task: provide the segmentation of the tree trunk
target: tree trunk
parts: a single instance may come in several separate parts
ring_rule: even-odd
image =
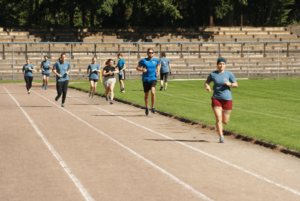
[[[70,19],[69,23],[69,26],[72,27],[74,27],[74,0],[70,0],[69,5],[69,10],[70,16],[69,21]]]
[[[38,26],[39,24],[39,0],[35,0],[35,26]]]
[[[210,6],[210,26],[213,26],[213,8],[214,7]]]
[[[33,0],[29,0],[29,15],[28,22],[28,26],[31,26],[32,24],[33,9]]]
[[[268,10],[267,15],[266,25],[269,25],[271,19],[271,15],[273,7],[273,0],[269,0]]]

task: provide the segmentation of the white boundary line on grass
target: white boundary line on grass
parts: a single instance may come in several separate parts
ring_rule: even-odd
[[[4,88],[6,91],[14,101],[24,114],[27,118],[38,134],[42,139],[48,148],[57,160],[64,170],[72,180],[75,184],[85,199],[85,200],[89,201],[93,201],[94,200],[83,187],[79,180],[77,179],[75,175],[71,173],[71,171],[68,167],[67,165],[53,147],[42,133],[34,122],[26,112],[21,106],[18,102],[5,87]]]
[[[83,123],[90,127],[97,132],[108,138],[120,146],[127,150],[134,155],[161,172],[166,175],[174,181],[181,185],[187,189],[191,191],[195,194],[201,198],[205,200],[214,201],[195,189],[189,185],[185,183],[173,175],[155,164],[149,160],[145,158],[141,155],[137,153],[131,149],[127,147],[107,134],[102,131],[101,131],[92,125],[82,119],[64,108],[56,104],[47,98],[34,91],[33,90],[34,93],[48,101],[56,106],[60,108]]]
[[[275,182],[259,175],[251,172],[243,168],[224,160],[213,155],[205,152],[199,149],[193,147],[181,142],[177,141],[174,139],[170,137],[160,133],[148,128],[131,121],[117,115],[113,113],[96,106],[90,105],[90,106],[94,107],[107,113],[115,116],[121,119],[139,127],[144,129],[161,136],[167,139],[171,140],[184,146],[191,149],[203,154],[207,156],[217,160],[235,168],[251,175],[260,179],[289,191],[299,196],[300,196],[300,192],[287,186],[282,185]],[[87,103],[71,96],[67,96],[72,98],[88,105],[90,104]]]

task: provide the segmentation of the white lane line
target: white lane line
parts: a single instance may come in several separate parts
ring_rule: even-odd
[[[259,175],[251,172],[243,168],[224,160],[213,155],[205,152],[199,149],[193,147],[181,142],[177,141],[174,139],[170,137],[160,133],[148,128],[131,121],[124,118],[106,110],[96,106],[90,105],[91,106],[98,109],[103,111],[107,113],[115,116],[121,119],[139,127],[144,129],[161,136],[165,138],[173,141],[191,149],[203,154],[207,156],[217,160],[235,168],[251,175],[255,177],[263,180],[267,182],[282,188],[291,192],[299,196],[300,196],[300,192],[287,186],[282,185],[275,182]],[[89,105],[89,104],[85,102],[71,96],[68,97],[70,97],[81,102],[86,104]]]
[[[60,156],[42,133],[37,126],[26,112],[21,106],[18,102],[5,87],[4,88],[6,91],[14,101],[24,114],[27,118],[38,134],[42,139],[48,148],[57,160],[64,170],[72,180],[75,184],[85,199],[85,200],[89,201],[93,201],[94,200],[83,187],[79,180],[78,180],[74,174],[72,174],[70,170],[66,164]]]
[[[149,160],[145,158],[141,155],[137,153],[131,149],[127,147],[118,141],[98,129],[74,114],[64,108],[61,107],[53,102],[47,98],[34,91],[32,92],[36,93],[39,96],[43,98],[56,106],[60,108],[83,123],[90,127],[97,132],[108,138],[120,146],[127,150],[134,155],[161,172],[169,177],[174,181],[181,185],[187,189],[191,191],[202,199],[212,201],[212,200],[189,185],[185,183],[173,175],[155,164]]]

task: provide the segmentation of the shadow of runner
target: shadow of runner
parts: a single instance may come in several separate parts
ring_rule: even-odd
[[[168,139],[146,139],[144,140],[155,141],[172,141],[187,142],[205,142],[209,143],[209,141],[203,140],[180,140],[176,139],[172,140]]]
[[[91,115],[94,116],[110,116],[114,117],[117,116],[130,117],[143,117],[146,115]]]

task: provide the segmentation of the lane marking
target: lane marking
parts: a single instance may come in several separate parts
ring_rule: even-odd
[[[67,165],[53,147],[42,133],[34,122],[27,113],[21,106],[18,102],[5,87],[4,88],[6,91],[14,101],[24,114],[27,118],[38,134],[42,139],[48,148],[57,160],[64,170],[72,180],[79,190],[85,199],[85,200],[90,201],[94,201],[94,200],[83,187],[79,180],[77,179],[75,175],[71,173],[71,171],[68,167]]]
[[[96,106],[91,105],[89,105],[93,107],[96,108],[121,119],[139,127],[144,129],[161,136],[167,139],[171,140],[184,146],[191,149],[203,154],[214,159],[224,163],[235,168],[251,175],[255,177],[263,180],[267,182],[282,188],[291,192],[299,196],[300,196],[300,192],[287,186],[282,185],[275,182],[259,175],[251,172],[243,168],[224,160],[213,155],[205,152],[201,150],[188,145],[182,142],[176,140],[168,136],[155,131],[144,126],[138,124],[122,117],[115,114],[106,110]],[[87,103],[71,96],[67,96],[72,98],[88,105],[90,104]]]
[[[107,134],[102,131],[101,131],[92,125],[82,119],[64,108],[56,104],[47,98],[32,90],[35,93],[39,96],[47,100],[54,105],[60,108],[83,123],[90,127],[97,132],[108,138],[120,146],[127,150],[134,155],[145,162],[161,172],[166,175],[174,181],[181,185],[187,189],[191,191],[195,194],[201,198],[205,200],[214,201],[195,189],[189,185],[185,183],[173,175],[155,164],[149,160],[145,158],[141,155],[137,153],[131,149],[127,147]]]

